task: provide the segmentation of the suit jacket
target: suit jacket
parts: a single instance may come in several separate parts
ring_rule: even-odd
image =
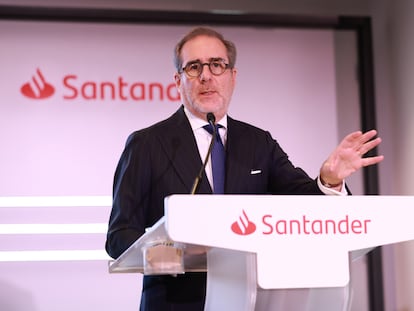
[[[202,160],[189,122],[182,106],[179,110],[167,119],[147,128],[132,133],[129,137],[115,172],[113,194],[113,206],[110,218],[106,246],[109,255],[116,258],[124,251],[164,214],[164,198],[170,194],[189,194],[194,181],[202,165]],[[311,178],[302,170],[293,166],[286,154],[268,132],[243,122],[228,117],[226,152],[226,171],[225,194],[322,194],[317,185],[316,180]],[[212,190],[205,173],[196,192],[200,194],[211,194]],[[260,174],[251,174],[252,170],[260,171]],[[185,285],[181,284],[183,291],[187,290]],[[180,297],[180,293],[174,293],[175,297]],[[183,299],[190,294],[183,293]],[[192,276],[185,274],[183,278]],[[198,283],[203,284],[205,278]]]

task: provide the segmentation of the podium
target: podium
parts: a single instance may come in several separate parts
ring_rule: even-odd
[[[110,262],[109,271],[113,273],[122,272],[145,272],[145,251],[149,246],[162,244],[177,248],[183,259],[182,271],[172,273],[195,271],[207,271],[207,282],[206,311],[225,310],[313,310],[347,310],[347,291],[350,280],[349,263],[377,246],[410,240],[414,239],[414,228],[411,223],[411,210],[414,202],[412,197],[396,196],[314,196],[232,195],[173,195],[165,199],[165,215],[115,261]],[[340,295],[342,302],[335,298],[336,306],[328,306],[322,297],[327,294]],[[298,306],[274,308],[280,301],[291,298]]]

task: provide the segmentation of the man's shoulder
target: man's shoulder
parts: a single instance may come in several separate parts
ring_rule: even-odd
[[[185,121],[185,117],[184,113],[181,108],[174,113],[166,119],[159,121],[149,126],[135,131],[130,134],[127,140],[127,144],[132,142],[141,140],[146,139],[152,139],[156,137],[154,136],[161,135],[165,135],[180,128],[180,124]]]
[[[258,135],[266,135],[270,132],[250,123],[248,123],[244,121],[234,119],[230,117],[228,117],[228,127],[230,131],[235,131],[239,132],[244,131],[242,132],[247,132]]]

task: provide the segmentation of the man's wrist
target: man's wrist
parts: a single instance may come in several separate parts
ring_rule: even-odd
[[[343,180],[337,183],[333,183],[327,182],[321,177],[323,176],[319,176],[320,180],[322,185],[328,188],[336,188],[342,185],[343,184]]]

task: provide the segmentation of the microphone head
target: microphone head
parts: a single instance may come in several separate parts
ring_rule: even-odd
[[[206,117],[208,122],[214,124],[215,124],[215,120],[216,120],[215,116],[212,112],[208,112],[210,113],[207,113]]]

